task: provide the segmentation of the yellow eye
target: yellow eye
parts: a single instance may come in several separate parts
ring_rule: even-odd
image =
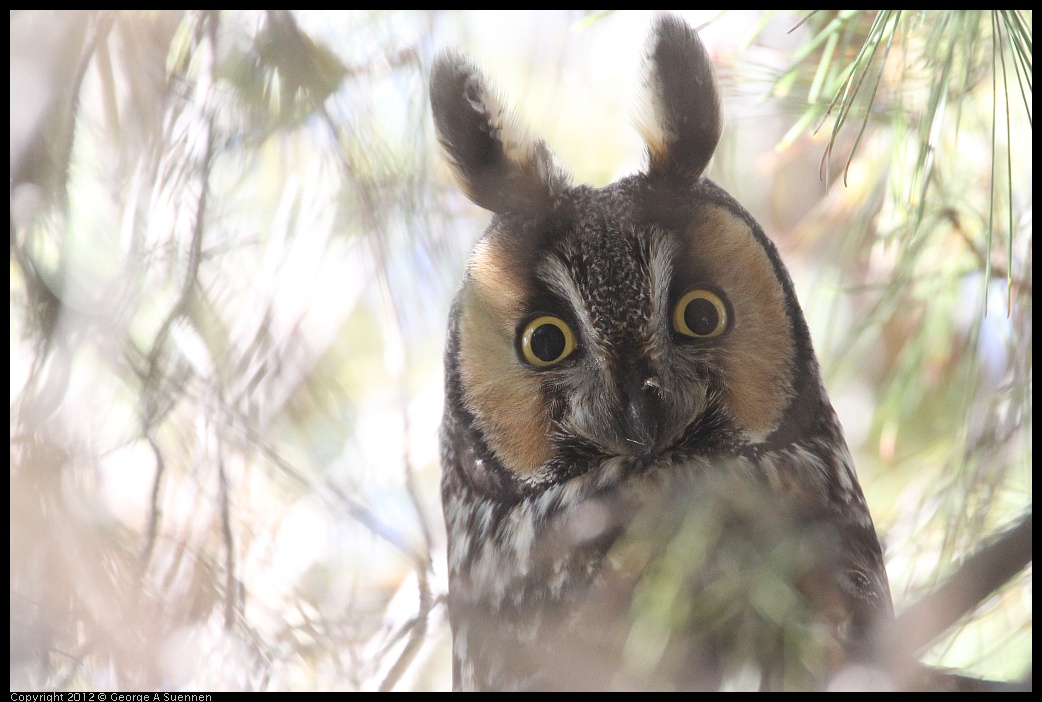
[[[567,358],[575,350],[575,337],[569,326],[559,318],[545,315],[531,320],[524,328],[521,338],[521,353],[525,361],[534,366],[545,367],[553,365]]]
[[[696,289],[687,293],[677,302],[673,315],[673,327],[678,333],[695,338],[709,338],[721,335],[728,327],[729,323],[727,307],[719,295],[707,289]]]

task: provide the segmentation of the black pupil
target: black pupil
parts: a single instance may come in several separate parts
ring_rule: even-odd
[[[566,344],[565,336],[561,329],[552,324],[543,324],[536,328],[531,337],[531,348],[534,355],[545,363],[557,360],[564,352]]]
[[[710,335],[716,330],[719,323],[719,314],[715,304],[704,298],[695,298],[688,303],[684,312],[684,320],[690,330],[697,335],[704,336]]]

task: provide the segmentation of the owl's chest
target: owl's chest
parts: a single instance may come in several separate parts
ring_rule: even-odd
[[[735,454],[664,459],[645,470],[626,473],[612,463],[514,502],[498,502],[460,477],[468,473],[448,463],[442,488],[449,541],[450,609],[457,683],[465,689],[631,688],[713,688],[748,662],[775,661],[797,635],[815,632],[807,660],[818,662],[798,668],[797,678],[813,688],[821,671],[839,660],[854,627],[889,608],[874,534],[864,559],[855,524],[840,528],[828,503],[809,496],[828,491],[807,489],[823,471],[822,461],[803,449],[745,455]],[[617,479],[607,485],[597,483],[613,473]]]
[[[619,619],[616,612],[590,614],[593,609],[602,609],[607,599],[590,596],[601,587],[611,568],[607,558],[622,528],[608,521],[598,500],[547,513],[546,503],[534,498],[506,508],[447,478],[444,493],[444,504],[448,533],[449,611],[453,634],[454,677],[457,687],[464,690],[557,688],[562,680],[575,681],[576,665],[571,664],[567,676],[557,667],[561,660],[572,656],[595,620],[602,624]],[[602,661],[619,654],[615,651],[598,653],[595,658]],[[589,647],[581,658],[589,661]]]
[[[598,489],[596,474],[553,486],[542,493],[508,506],[496,503],[459,480],[460,472],[450,470],[443,481],[443,497],[448,534],[450,590],[449,608],[454,637],[454,661],[457,685],[465,689],[604,688],[604,675],[623,658],[635,588],[657,552],[652,542],[663,526],[653,516],[676,510],[660,509],[691,480],[681,480],[666,471],[653,471]]]

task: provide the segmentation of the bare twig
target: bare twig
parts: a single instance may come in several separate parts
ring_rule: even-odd
[[[892,625],[893,636],[887,639],[900,641],[905,649],[919,655],[938,637],[945,633],[960,618],[969,613],[1027,566],[1032,561],[1032,517],[1030,511],[1020,522],[1003,534],[993,543],[981,549],[966,559],[955,573],[939,588],[905,610]]]

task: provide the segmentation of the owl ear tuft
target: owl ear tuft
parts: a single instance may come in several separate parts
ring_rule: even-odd
[[[479,70],[463,55],[447,51],[436,58],[430,77],[430,96],[435,125],[439,141],[454,170],[461,187],[474,203],[495,213],[530,211],[546,207],[552,197],[569,186],[568,173],[556,164],[553,154],[544,142],[530,136],[526,128],[513,116]]]
[[[692,184],[701,176],[714,152],[721,134],[721,112],[719,95],[711,63],[705,48],[695,32],[681,19],[665,14],[658,19],[648,41],[643,84],[644,93],[638,126],[648,150],[647,175],[654,177],[663,177],[680,186]]]

